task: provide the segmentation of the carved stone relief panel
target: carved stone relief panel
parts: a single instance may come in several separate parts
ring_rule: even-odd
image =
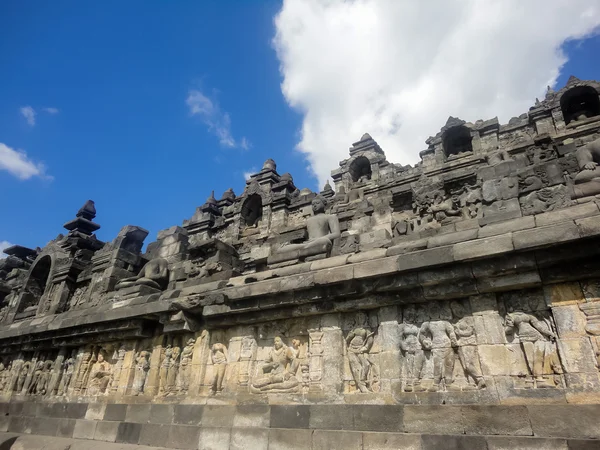
[[[378,349],[374,347],[377,323],[372,324],[369,315],[363,312],[358,313],[346,316],[344,323],[344,332],[346,364],[344,378],[345,383],[344,392],[349,393],[366,393],[379,392],[381,387],[380,382],[380,371]],[[376,322],[376,317],[373,317],[373,321]]]

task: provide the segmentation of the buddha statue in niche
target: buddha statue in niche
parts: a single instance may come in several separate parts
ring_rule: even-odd
[[[327,203],[325,199],[320,196],[316,196],[312,201],[313,216],[308,218],[306,224],[308,235],[308,241],[301,243],[284,245],[276,253],[283,253],[313,249],[323,247],[325,251],[329,251],[333,245],[333,241],[341,236],[339,221],[336,215],[332,214],[326,214],[325,210]]]
[[[118,282],[114,290],[121,290],[136,285],[145,285],[160,290],[164,290],[166,287],[168,282],[169,276],[168,262],[163,258],[154,258],[146,263],[137,276],[126,278]]]
[[[587,196],[595,195],[600,193],[600,138],[595,140],[578,149],[576,155],[579,167],[579,172],[574,179],[572,198],[579,198]]]

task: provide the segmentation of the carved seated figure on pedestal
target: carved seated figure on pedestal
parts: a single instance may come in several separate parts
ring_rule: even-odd
[[[572,198],[577,198],[600,194],[600,168],[598,164],[600,164],[600,138],[599,138],[578,149],[576,154],[580,172],[575,176],[573,189]]]
[[[146,263],[137,276],[123,279],[115,286],[115,290],[119,290],[138,285],[144,285],[155,289],[162,290],[166,288],[169,278],[168,262],[162,258],[154,258]]]
[[[270,352],[262,368],[264,376],[254,380],[251,386],[251,391],[255,393],[260,393],[269,391],[276,392],[294,392],[299,384],[295,371],[299,367],[295,362],[295,352],[290,348],[285,345],[280,337],[276,337],[274,341],[274,347]]]
[[[333,241],[341,236],[339,221],[336,215],[332,214],[325,214],[325,210],[327,203],[325,199],[320,196],[316,196],[312,201],[312,208],[314,215],[308,218],[306,223],[308,234],[308,240],[302,243],[288,244],[278,249],[277,253],[282,254],[287,253],[300,252],[300,256],[305,256],[329,252],[333,244]],[[295,256],[290,255],[290,260]]]

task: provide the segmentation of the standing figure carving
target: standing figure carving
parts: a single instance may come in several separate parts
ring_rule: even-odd
[[[8,366],[6,366],[0,362],[0,393],[1,393],[5,392],[6,388],[7,388],[10,376],[10,362]]]
[[[211,358],[213,365],[213,370],[214,374],[211,389],[211,393],[216,394],[222,392],[223,388],[223,382],[227,364],[227,350],[224,344],[218,343],[214,343],[211,349]]]
[[[16,393],[26,393],[28,386],[26,382],[27,378],[31,375],[29,374],[32,364],[32,363],[26,360],[20,368],[17,380]]]
[[[257,393],[268,391],[285,392],[290,392],[296,390],[299,383],[295,373],[293,372],[295,356],[293,350],[284,344],[280,336],[274,338],[274,346],[269,353],[262,367],[263,377],[258,378],[251,384],[251,391]]]
[[[507,314],[505,320],[505,331],[507,335],[517,335],[532,379],[527,380],[528,387],[547,388],[551,388],[556,387],[554,380],[543,375],[551,373],[562,373],[562,369],[556,352],[553,347],[555,336],[547,324],[537,318],[533,314],[529,314],[519,311],[512,311]]]
[[[125,356],[127,351],[125,347],[121,346],[117,352],[117,360],[112,369],[110,388],[111,391],[116,392],[119,387],[119,383],[124,363]]]
[[[149,352],[144,350],[138,353],[135,360],[135,370],[134,379],[132,385],[132,394],[136,396],[143,393],[148,371],[150,367],[149,360]]]
[[[399,343],[402,354],[404,358],[404,371],[405,381],[403,390],[406,392],[421,392],[425,390],[421,385],[421,381],[425,363],[425,357],[419,338],[419,328],[415,325],[416,319],[416,311],[414,306],[409,306],[404,309],[403,316],[403,322],[399,328],[400,341]]]
[[[437,302],[430,305],[430,314],[431,320],[422,324],[419,336],[419,340],[425,349],[431,348],[433,360],[434,383],[428,390],[435,393],[440,389],[443,380],[446,390],[455,390],[453,374],[455,362],[455,354],[454,349],[458,344],[455,332],[453,327],[448,321],[442,320],[441,313],[441,307]]]
[[[61,396],[67,394],[74,373],[75,361],[74,352],[70,357],[65,360],[63,364],[63,375],[60,381],[58,389],[58,395]]]
[[[375,333],[368,328],[368,317],[363,313],[358,313],[355,328],[346,336],[347,352],[350,369],[357,389],[362,393],[374,392],[378,386],[378,381],[376,371],[372,362],[369,357],[369,353],[373,345]]]
[[[194,338],[189,338],[186,345],[181,352],[177,387],[179,392],[183,394],[188,392],[191,377],[192,365],[192,359],[194,350],[195,340]]]
[[[486,387],[479,361],[479,355],[477,347],[477,341],[475,333],[474,321],[472,317],[468,315],[468,312],[463,304],[459,302],[452,302],[450,306],[455,317],[459,319],[454,325],[455,333],[457,337],[459,359],[467,379],[467,387],[463,388],[468,390],[475,389],[482,389]]]
[[[107,388],[111,380],[112,368],[110,363],[106,361],[106,356],[104,350],[98,350],[97,361],[91,366],[88,388],[87,393],[90,395],[97,395],[106,393]]]
[[[161,362],[159,373],[159,395],[163,396],[168,394],[168,386],[167,388],[168,381],[168,377],[169,369],[172,363],[171,360],[172,360],[173,350],[172,346],[170,344],[165,347],[164,356]]]

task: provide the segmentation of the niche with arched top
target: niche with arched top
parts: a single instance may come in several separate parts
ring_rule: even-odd
[[[350,164],[349,171],[353,182],[364,181],[370,180],[372,173],[371,164],[369,160],[364,156],[359,156]]]
[[[245,225],[251,227],[256,226],[262,217],[262,199],[260,195],[255,193],[248,196],[244,201],[242,205],[241,214],[242,220]]]
[[[27,281],[19,304],[17,313],[27,313],[27,315],[34,315],[41,299],[46,290],[52,264],[51,256],[45,255],[36,262],[31,271]]]
[[[600,116],[600,100],[598,92],[593,88],[589,86],[579,86],[571,89],[564,93],[561,98],[560,103],[561,108],[566,125],[567,124],[596,116]]]
[[[446,131],[443,136],[443,147],[446,157],[458,155],[474,151],[472,150],[472,138],[470,130],[464,126],[457,126]]]

